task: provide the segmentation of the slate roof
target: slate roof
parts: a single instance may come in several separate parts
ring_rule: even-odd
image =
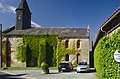
[[[4,31],[3,30],[3,34],[8,35],[20,35],[35,34],[39,35],[44,34],[54,34],[59,35],[63,37],[76,37],[85,38],[89,38],[89,32],[87,32],[87,27],[86,29],[84,28],[37,28],[33,27],[28,29],[22,30],[15,30],[14,27],[10,27],[12,28],[10,31],[10,28]]]

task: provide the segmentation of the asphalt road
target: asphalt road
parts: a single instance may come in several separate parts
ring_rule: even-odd
[[[42,75],[41,70],[3,70],[2,72],[9,74],[13,75],[11,76],[13,77],[17,77],[15,78],[2,78],[5,79],[98,79],[96,75],[96,72],[91,72],[87,73],[83,72],[85,73],[77,73],[76,71],[68,72],[58,73],[58,71],[56,70],[50,70],[50,74],[43,74]],[[2,79],[1,77],[0,79]]]
[[[12,74],[0,72],[0,79],[26,79],[20,76],[23,76],[25,74],[19,74],[15,75],[14,73],[14,75]]]

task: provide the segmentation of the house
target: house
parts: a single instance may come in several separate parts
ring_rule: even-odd
[[[93,57],[92,55],[94,61],[94,51],[96,46],[101,38],[105,36],[113,34],[113,33],[119,29],[120,29],[120,6],[116,11],[112,13],[113,14],[104,21],[106,22],[102,22],[104,23],[100,26],[98,34],[96,34],[96,36],[94,40],[93,45],[92,51],[93,55]],[[91,62],[93,63],[95,62]]]
[[[66,55],[67,59],[67,61],[74,62],[87,61],[89,64],[89,44],[90,38],[89,40],[90,34],[90,29],[88,28],[46,28],[40,27],[42,28],[32,27],[31,24],[31,14],[32,14],[29,8],[26,0],[21,0],[21,1],[17,9],[16,10],[16,23],[15,25],[11,27],[6,30],[3,31],[3,35],[5,35],[5,39],[2,40],[7,41],[7,48],[6,46],[7,52],[6,50],[7,54],[7,60],[6,58],[7,62],[6,63],[9,68],[9,66],[12,67],[19,67],[17,66],[24,67],[22,66],[26,67],[26,63],[20,62],[18,62],[17,58],[16,60],[17,46],[21,43],[23,43],[23,38],[20,36],[27,35],[35,35],[33,34],[40,35],[50,34],[54,35],[58,35],[62,38],[59,38],[60,41],[65,43],[65,47],[68,48],[73,45],[74,42],[75,48],[77,50],[82,50],[76,54],[72,55]],[[13,61],[12,62],[12,63],[9,62]]]

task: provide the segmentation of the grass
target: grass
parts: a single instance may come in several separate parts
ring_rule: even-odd
[[[41,68],[35,67],[8,67],[3,70],[43,70]],[[57,67],[51,67],[48,69],[53,70],[57,70]]]

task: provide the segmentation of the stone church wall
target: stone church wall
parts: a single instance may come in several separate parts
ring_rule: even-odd
[[[68,48],[72,48],[73,44],[75,48],[75,50],[79,50],[81,51],[74,54],[69,55],[69,61],[73,63],[76,62],[77,56],[76,56],[79,52],[80,56],[78,58],[78,62],[83,61],[87,61],[89,65],[89,39],[75,38],[71,38],[67,39],[63,39],[61,42],[65,43],[66,40],[69,40],[68,46],[69,44]],[[11,53],[10,51],[11,55],[10,53],[11,57],[11,67],[26,67],[26,63],[25,62],[21,62],[16,59],[17,50],[17,46],[21,44],[23,44],[23,38],[17,37],[9,37],[8,39],[10,43],[10,49]],[[77,48],[77,40],[80,40],[80,48]]]
[[[11,38],[13,37],[9,38],[10,45],[11,49],[11,67],[26,67],[26,63],[23,63],[19,61],[18,62],[16,58],[17,50],[17,46],[23,43],[23,39],[19,37],[17,37]]]
[[[68,48],[72,48],[73,44],[75,48],[75,50],[80,50],[80,52],[77,52],[80,54],[78,58],[78,62],[82,61],[86,61],[89,65],[89,47],[90,49],[89,44],[89,39],[77,38],[71,38],[67,39],[64,39],[61,41],[65,43],[66,40],[70,40],[69,41],[68,45],[69,44]],[[74,54],[70,55],[69,56],[69,61],[73,63],[76,62],[77,56],[76,57],[77,53]],[[80,48],[77,48],[77,40],[80,40]]]

